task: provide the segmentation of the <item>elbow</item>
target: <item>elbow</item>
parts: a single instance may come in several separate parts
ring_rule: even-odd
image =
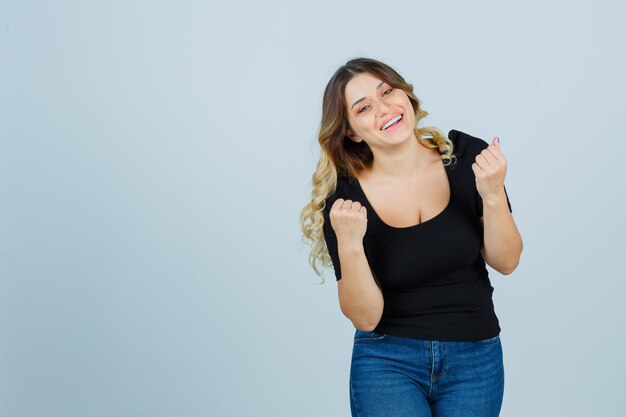
[[[498,269],[498,272],[503,275],[509,275],[516,270],[519,264],[520,259],[519,255],[516,260],[514,262],[502,267],[503,268]]]
[[[355,325],[356,326],[354,327],[367,332],[373,332],[374,330],[377,326],[380,321],[380,316],[378,319],[372,322],[366,323],[367,324],[361,326],[357,326]]]
[[[378,323],[378,322],[370,324],[362,325],[364,324],[358,324],[354,322],[353,323],[354,327],[365,332],[373,332],[376,327],[377,327]]]
[[[348,317],[353,324],[354,328],[367,332],[372,332],[378,325],[382,316],[382,308],[380,311],[372,312],[366,315],[361,315],[358,317],[354,317],[354,315]]]
[[[382,292],[378,286],[374,284],[374,280],[372,280],[371,292],[365,291],[358,291],[355,295],[349,292],[350,287],[346,287],[345,284],[339,285],[338,289],[339,293],[339,302],[341,310],[344,316],[350,320],[355,328],[365,331],[370,332],[377,327],[382,317],[384,308],[384,298]]]
[[[510,275],[518,266],[520,261],[521,255],[523,248],[523,244],[520,239],[519,245],[519,249],[516,256],[510,261],[498,268],[493,268],[503,275]]]
[[[375,308],[370,308],[356,312],[349,312],[343,311],[344,315],[352,322],[355,328],[367,332],[372,332],[378,325],[382,317],[383,310],[383,306],[378,306]]]
[[[509,262],[505,264],[499,266],[498,268],[494,268],[498,272],[503,275],[509,275],[516,269],[519,264],[519,258],[518,258],[512,262]]]
[[[498,265],[493,264],[486,261],[487,264],[500,274],[503,275],[508,275],[510,274],[517,268],[518,264],[514,263]]]
[[[512,267],[509,267],[498,270],[498,272],[502,275],[510,275],[516,268],[516,266]]]

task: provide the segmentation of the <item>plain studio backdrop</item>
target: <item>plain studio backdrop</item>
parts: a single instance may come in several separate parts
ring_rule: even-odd
[[[317,143],[323,88],[336,69],[350,59],[364,55],[388,63],[412,83],[429,116],[419,125],[460,130],[488,141],[499,135],[508,166],[505,183],[524,246],[520,266],[508,277],[489,269],[504,350],[505,393],[501,416],[623,416],[626,411],[624,235],[625,73],[626,5],[617,1],[534,1],[507,4],[495,1],[319,2],[134,1],[130,2],[4,1],[0,6],[0,415],[13,417],[214,416],[349,416],[348,379],[354,327],[340,311],[333,269],[326,269],[323,286],[308,264],[309,247],[300,241],[299,213],[310,197],[311,179],[320,151]]]

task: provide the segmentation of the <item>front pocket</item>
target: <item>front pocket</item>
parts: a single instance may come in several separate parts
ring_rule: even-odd
[[[381,333],[372,331],[373,332],[367,332],[357,329],[356,329],[354,337],[354,343],[368,343],[385,340],[387,335],[385,333]]]
[[[497,343],[500,339],[500,335],[498,335],[496,336],[491,338],[478,341],[477,343],[484,344],[490,344]]]

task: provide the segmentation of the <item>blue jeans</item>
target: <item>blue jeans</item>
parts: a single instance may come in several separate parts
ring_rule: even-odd
[[[435,341],[402,337],[375,332],[365,332],[356,328],[350,372],[350,404],[352,417],[499,417],[504,391],[504,374],[503,357],[500,336],[475,342],[464,342]]]

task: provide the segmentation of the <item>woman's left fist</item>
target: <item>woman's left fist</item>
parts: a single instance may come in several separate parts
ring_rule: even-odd
[[[472,166],[476,179],[476,184],[477,190],[482,198],[485,199],[496,195],[504,190],[504,182],[507,166],[506,158],[502,154],[498,137],[495,137],[493,143],[483,150],[476,156],[475,161]]]

